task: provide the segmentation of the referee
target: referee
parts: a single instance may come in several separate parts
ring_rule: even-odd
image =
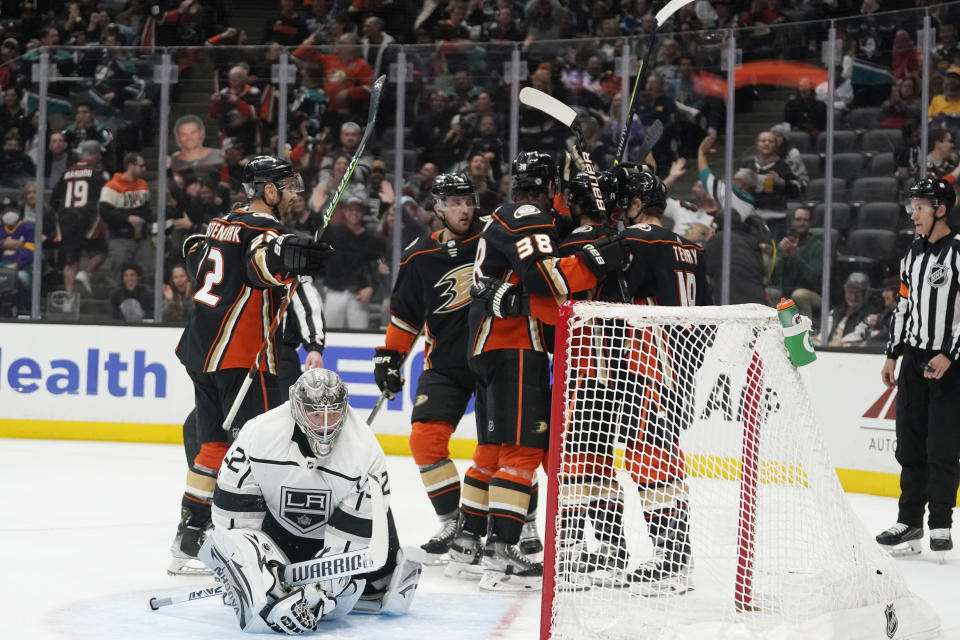
[[[923,179],[910,189],[911,218],[918,236],[900,263],[900,299],[892,320],[886,360],[880,375],[887,386],[897,383],[896,434],[896,459],[901,466],[899,510],[896,524],[877,536],[877,542],[888,547],[895,555],[919,553],[923,530],[924,509],[929,504],[930,549],[941,554],[952,549],[951,527],[960,474],[960,366],[954,364],[960,357],[960,314],[958,310],[958,287],[960,283],[960,236],[951,232],[945,217],[956,201],[953,186],[941,179]],[[895,371],[897,358],[903,355],[898,381]]]

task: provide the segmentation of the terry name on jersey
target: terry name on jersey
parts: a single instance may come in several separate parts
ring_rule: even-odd
[[[673,248],[676,260],[679,262],[685,263],[693,265],[697,265],[697,251],[676,245]]]

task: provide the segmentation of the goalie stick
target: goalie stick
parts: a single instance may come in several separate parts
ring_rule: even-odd
[[[378,480],[372,477],[368,483],[372,506],[372,531],[369,546],[356,550],[322,557],[283,566],[282,573],[283,583],[290,588],[374,571],[382,567],[386,562],[389,550],[389,537],[386,505],[382,489]],[[155,611],[162,607],[226,594],[223,585],[218,584],[167,597],[151,597],[148,602],[150,609]]]
[[[375,82],[371,90],[367,124],[359,144],[347,170],[334,195],[330,200],[323,215],[321,224],[315,233],[314,240],[318,241],[328,225],[333,212],[344,192],[374,130],[376,118],[387,75],[381,75]],[[229,431],[260,365],[262,359],[294,295],[299,282],[293,282],[274,319],[250,369],[240,388],[222,425],[224,431]]]
[[[531,87],[525,87],[520,91],[519,98],[522,103],[545,113],[567,126],[575,134],[575,145],[584,165],[591,187],[597,210],[602,212],[606,211],[602,193],[599,186],[594,165],[590,155],[585,148],[582,130],[578,120],[578,114],[574,109],[550,95]]]
[[[656,32],[683,6],[689,4],[694,0],[671,0],[659,11],[655,15],[657,25],[646,54],[639,64],[627,111],[627,115],[621,131],[615,157],[615,164],[619,163],[623,158],[630,126],[632,122],[634,102],[639,88],[644,71],[649,68],[650,59],[656,43]],[[650,149],[645,153],[641,153],[639,161],[643,162]],[[659,134],[656,140],[649,145],[651,149],[659,138]],[[649,136],[649,132],[643,146],[647,146],[646,140]]]

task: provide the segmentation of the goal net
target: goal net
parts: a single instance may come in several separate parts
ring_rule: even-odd
[[[875,543],[849,507],[820,435],[803,382],[789,360],[776,310],[754,305],[679,308],[583,302],[563,305],[557,327],[547,515],[547,537],[541,633],[543,639],[804,638],[924,638],[938,635],[939,617],[907,589],[894,560]]]

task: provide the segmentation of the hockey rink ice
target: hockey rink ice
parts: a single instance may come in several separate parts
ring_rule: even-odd
[[[0,638],[14,640],[146,638],[219,640],[228,638],[283,637],[277,634],[250,635],[240,631],[232,611],[214,598],[149,611],[148,597],[171,594],[213,583],[210,578],[167,577],[168,548],[175,531],[186,464],[181,446],[167,445],[0,439],[0,483],[5,487],[0,528]],[[425,567],[410,614],[401,617],[352,615],[335,622],[321,623],[318,633],[330,639],[452,640],[537,639],[541,594],[495,595],[480,592],[475,583],[444,578],[442,567]],[[898,561],[910,588],[941,615],[942,638],[960,640],[960,552],[954,550],[942,566],[930,551],[926,549],[920,556]],[[392,492],[391,501],[402,545],[415,548],[438,528],[411,457],[387,457]],[[847,493],[849,501],[870,532],[877,532],[893,523],[897,503],[891,499]],[[462,473],[467,461],[456,461]]]

